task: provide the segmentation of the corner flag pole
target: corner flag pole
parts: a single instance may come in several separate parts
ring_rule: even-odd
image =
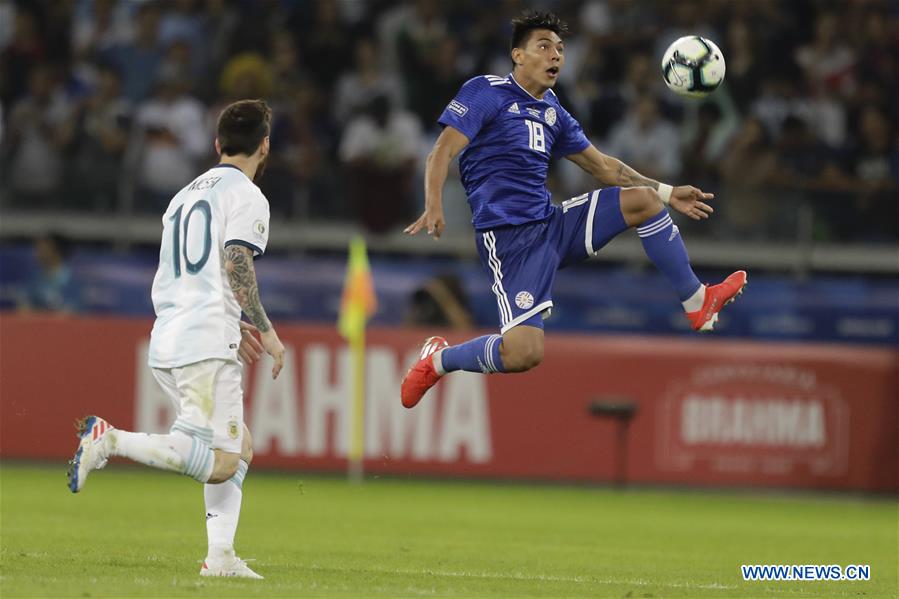
[[[365,332],[367,319],[378,309],[364,238],[356,237],[350,241],[347,271],[343,292],[338,327],[340,334],[348,341],[351,354],[351,369],[352,383],[349,398],[350,420],[350,446],[348,450],[348,476],[350,480],[358,482],[362,480],[364,474],[365,420]]]
[[[365,411],[365,330],[364,328],[350,340],[350,346],[352,370],[351,429],[350,445],[348,459],[348,478],[354,482],[361,482],[364,475]]]

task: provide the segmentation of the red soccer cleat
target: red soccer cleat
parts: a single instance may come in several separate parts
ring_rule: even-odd
[[[741,270],[733,273],[722,282],[717,285],[707,287],[702,308],[698,311],[686,313],[693,329],[702,332],[709,332],[713,330],[715,324],[718,320],[718,314],[725,306],[733,301],[736,297],[742,293],[748,279],[745,271]]]
[[[433,336],[425,340],[421,349],[419,361],[408,370],[402,382],[401,389],[401,396],[403,407],[412,408],[420,401],[423,396],[441,377],[434,368],[432,356],[435,352],[449,346],[444,338],[437,336]]]

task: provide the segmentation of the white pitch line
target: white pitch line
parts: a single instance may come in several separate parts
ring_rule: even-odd
[[[671,588],[698,589],[707,590],[729,590],[739,588],[736,586],[717,583],[705,584],[695,584],[671,582],[654,582],[638,579],[620,579],[578,576],[563,576],[539,574],[477,572],[435,570],[427,569],[421,570],[399,569],[361,568],[346,568],[324,567],[313,565],[307,569],[316,570],[353,571],[383,574],[416,575],[422,575],[455,578],[493,579],[546,582],[565,582],[583,584],[587,583],[598,584],[616,584],[640,586],[657,586]]]

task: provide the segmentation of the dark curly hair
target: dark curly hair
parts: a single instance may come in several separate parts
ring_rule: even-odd
[[[527,42],[529,36],[532,31],[538,29],[544,29],[552,31],[561,37],[569,32],[567,24],[563,21],[554,13],[531,10],[527,10],[522,13],[511,21],[513,27],[510,50],[516,48],[522,48]]]
[[[272,110],[264,100],[241,100],[231,104],[222,111],[217,124],[217,135],[223,155],[233,156],[240,154],[250,156],[254,154],[265,137],[270,135]]]

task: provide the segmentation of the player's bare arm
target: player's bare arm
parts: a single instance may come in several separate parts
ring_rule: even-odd
[[[566,157],[592,176],[603,185],[630,187],[646,186],[658,191],[661,196],[666,185],[644,176],[618,159],[604,154],[591,144],[583,151]],[[669,188],[670,197],[665,198],[671,207],[695,220],[707,219],[713,211],[712,207],[704,202],[714,198],[714,194],[702,192],[700,189],[687,185]]]
[[[225,248],[226,256],[225,266],[231,288],[240,307],[259,332],[263,348],[274,358],[275,362],[272,373],[275,379],[283,366],[284,348],[277,335],[261,303],[251,249],[238,245],[231,245]]]
[[[256,338],[253,333],[258,331],[255,326],[241,320],[239,323],[241,335],[241,340],[238,349],[238,354],[241,360],[245,364],[252,364],[258,361],[264,351],[264,349]]]
[[[244,246],[236,245],[226,247],[226,261],[225,265],[231,288],[241,308],[255,327],[262,333],[271,330],[272,326],[261,303],[258,288],[252,257],[252,251]]]
[[[442,192],[448,173],[450,162],[468,145],[469,140],[463,133],[452,127],[446,126],[427,157],[425,177],[425,209],[422,215],[403,231],[410,235],[414,235],[423,229],[436,240],[440,238],[445,226],[442,204]]]

